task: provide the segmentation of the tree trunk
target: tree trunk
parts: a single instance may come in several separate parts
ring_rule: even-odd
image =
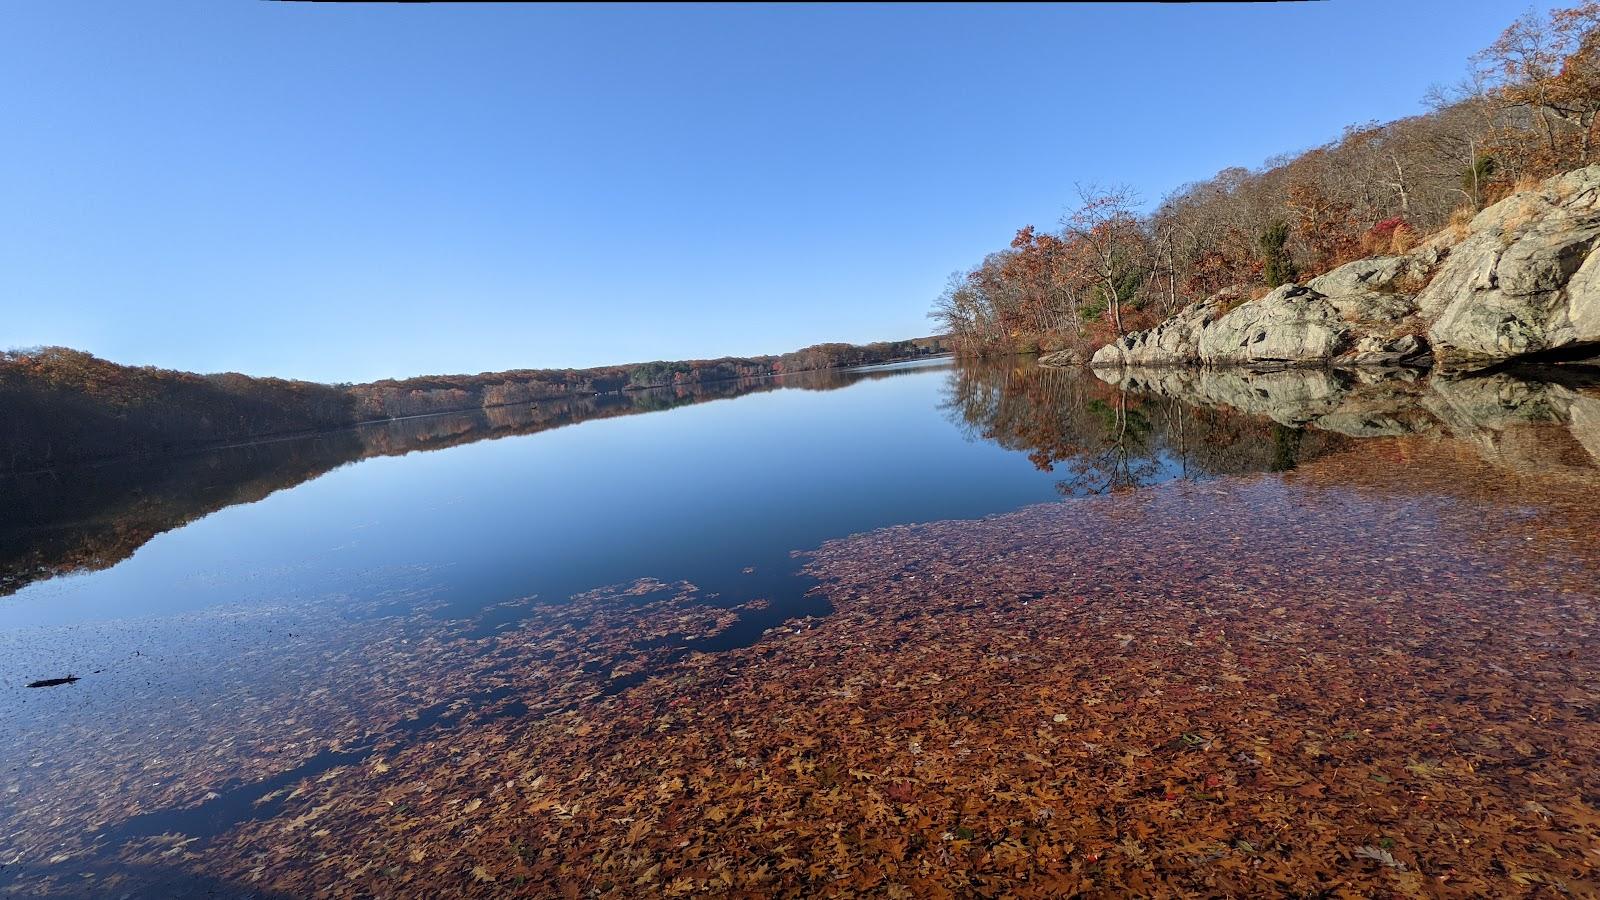
[[[1116,333],[1120,337],[1124,334],[1124,330],[1121,313],[1121,303],[1114,282],[1109,277],[1105,281],[1109,297],[1110,308],[1112,312],[1113,323]]]

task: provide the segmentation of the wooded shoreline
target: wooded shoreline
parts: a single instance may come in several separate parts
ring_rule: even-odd
[[[332,385],[228,373],[209,375],[116,364],[77,350],[54,348],[0,353],[0,406],[8,413],[0,422],[0,444],[10,456],[0,459],[0,473],[38,472],[97,461],[213,449],[239,443],[296,438],[419,416],[503,408],[544,402],[662,390],[688,390],[702,386],[934,357],[949,352],[943,337],[929,337],[864,345],[823,344],[780,356],[647,363],[577,370],[530,370]]]
[[[1210,178],[1177,186],[1149,206],[1130,186],[1083,184],[1056,228],[1023,224],[1008,245],[954,275],[930,313],[963,352],[988,353],[1065,351],[1065,357],[1116,365],[1286,363],[1373,365],[1418,361],[1431,354],[1484,365],[1586,345],[1600,355],[1599,262],[1587,265],[1596,242],[1595,186],[1600,177],[1600,1],[1526,13],[1468,61],[1466,78],[1423,97],[1426,112],[1387,122],[1359,122],[1324,144],[1271,157],[1257,167],[1229,166]]]

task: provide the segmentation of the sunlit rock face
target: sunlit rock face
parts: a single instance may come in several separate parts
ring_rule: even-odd
[[[1600,468],[1600,387],[1573,379],[1571,384],[1536,380],[1509,373],[1463,378],[1441,374],[1425,377],[1406,369],[1347,372],[1331,369],[1293,369],[1257,373],[1242,369],[1191,369],[1123,367],[1096,371],[1099,378],[1127,391],[1165,396],[1196,405],[1224,407],[1267,418],[1288,427],[1318,429],[1360,438],[1387,437],[1438,432],[1469,444],[1484,460],[1513,471],[1546,473]]]
[[[1326,297],[1344,319],[1351,322],[1380,322],[1399,321],[1417,311],[1416,301],[1404,290],[1409,286],[1422,283],[1441,257],[1440,251],[1430,249],[1404,256],[1369,257],[1346,264],[1307,282],[1306,287]]]
[[[1554,177],[1482,210],[1471,222],[1464,238],[1452,246],[1443,235],[1409,255],[1361,258],[1300,285],[1284,285],[1259,298],[1240,303],[1238,287],[1191,306],[1152,329],[1123,336],[1095,353],[1091,363],[1097,367],[1179,365],[1329,365],[1342,367],[1443,364],[1448,369],[1474,368],[1527,357],[1600,358],[1600,185],[1599,164]]]
[[[1397,365],[1426,361],[1429,349],[1413,296],[1404,289],[1421,282],[1441,256],[1436,249],[1407,256],[1377,257],[1355,261],[1302,285],[1282,285],[1259,299],[1240,302],[1239,289],[1231,289],[1187,308],[1151,330],[1128,334],[1097,352],[1091,363],[1097,367],[1185,365],[1225,366],[1244,365]]]
[[[1431,352],[1425,338],[1415,334],[1404,333],[1396,337],[1387,338],[1369,334],[1359,339],[1350,350],[1341,356],[1337,362],[1342,365],[1355,366],[1388,366],[1420,364],[1431,360]]]
[[[1204,329],[1223,316],[1227,303],[1233,296],[1228,292],[1223,292],[1205,301],[1191,305],[1151,330],[1130,333],[1099,349],[1092,358],[1091,364],[1097,367],[1143,365],[1147,366],[1186,365],[1198,363],[1200,338]]]
[[[1079,350],[1070,348],[1041,355],[1038,360],[1039,365],[1063,367],[1075,367],[1083,365],[1086,361],[1084,356]]]
[[[1600,240],[1600,166],[1591,166],[1546,180],[1535,189],[1516,193],[1480,212],[1471,222],[1467,237],[1453,248],[1438,275],[1417,300],[1423,314],[1436,319],[1428,334],[1443,356],[1466,361],[1496,361],[1534,354],[1573,351],[1592,346],[1600,353],[1600,264],[1594,251]]]
[[[1246,303],[1201,330],[1198,348],[1200,359],[1205,363],[1220,364],[1259,362],[1277,362],[1292,363],[1327,360],[1337,355],[1349,341],[1349,329],[1334,306],[1320,293],[1298,285],[1283,285],[1259,300]]]

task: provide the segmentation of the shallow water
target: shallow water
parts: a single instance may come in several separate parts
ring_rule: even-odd
[[[1600,394],[1572,375],[1500,375],[1468,381],[1323,373],[1135,373],[1110,380],[1011,362],[888,367],[414,420],[303,439],[2,480],[0,639],[0,889],[33,893],[532,894],[991,892],[1003,883],[1052,890],[1460,889],[1496,893],[1558,883],[1581,893],[1594,858],[1596,664],[1590,662],[1600,558],[1594,547]],[[1375,821],[1376,797],[1410,778],[1442,809],[1458,795],[1529,823],[1463,836],[1460,809]],[[1291,843],[1263,822],[1320,813],[1326,837]],[[1447,741],[1466,722],[1522,762]],[[70,673],[83,680],[49,689],[22,685]],[[1436,713],[1451,730],[1410,728]]]

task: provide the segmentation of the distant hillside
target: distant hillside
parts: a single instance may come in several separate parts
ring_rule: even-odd
[[[584,369],[521,370],[473,375],[432,376],[349,385],[332,385],[228,373],[206,375],[148,367],[122,366],[76,350],[55,347],[0,353],[0,472],[24,471],[121,456],[160,453],[251,439],[340,428],[361,422],[643,389],[682,387],[729,380],[896,361],[946,352],[945,339],[938,336],[864,345],[822,344],[778,356],[652,362]]]
[[[0,598],[32,583],[63,574],[109,568],[128,557],[151,538],[228,506],[254,501],[312,479],[342,465],[371,458],[437,450],[515,435],[528,435],[587,421],[622,417],[773,390],[826,391],[901,374],[890,369],[854,373],[835,369],[558,399],[532,404],[472,409],[454,413],[390,420],[290,439],[246,442],[176,455],[135,457],[109,464],[80,467],[65,478],[54,470],[0,478]]]

